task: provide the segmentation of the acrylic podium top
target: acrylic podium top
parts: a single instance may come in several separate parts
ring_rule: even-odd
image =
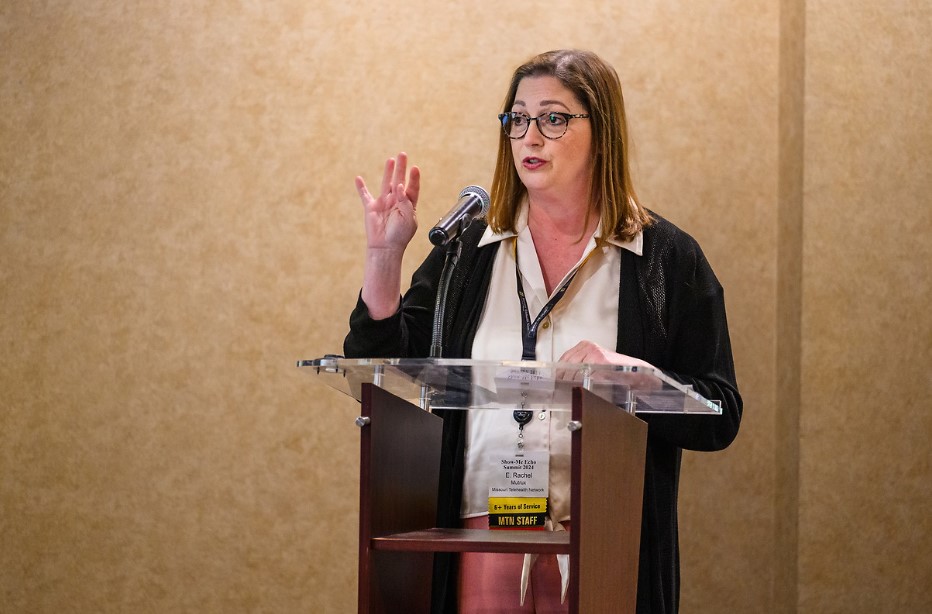
[[[640,413],[663,413],[722,414],[720,402],[706,399],[661,371],[651,368],[572,363],[429,358],[417,359],[349,359],[338,356],[299,361],[298,366],[332,387],[360,401],[362,383],[372,383],[425,409],[512,409],[520,407],[570,412],[573,387],[585,388],[624,409]]]

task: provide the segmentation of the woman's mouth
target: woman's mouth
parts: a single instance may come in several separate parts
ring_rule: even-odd
[[[535,170],[541,167],[545,164],[545,161],[539,158],[535,157],[527,157],[522,160],[522,164],[526,169],[531,170]]]

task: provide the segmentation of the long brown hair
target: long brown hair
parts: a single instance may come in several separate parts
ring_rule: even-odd
[[[502,112],[511,112],[520,80],[533,76],[553,76],[572,92],[590,115],[592,134],[592,173],[589,191],[590,205],[597,206],[605,235],[628,241],[651,222],[650,214],[639,202],[633,187],[629,164],[628,134],[621,85],[616,71],[594,53],[580,50],[557,50],[538,55],[515,70]],[[494,232],[513,231],[518,207],[527,193],[514,166],[510,138],[500,131],[498,154],[491,189],[491,205],[487,220]]]

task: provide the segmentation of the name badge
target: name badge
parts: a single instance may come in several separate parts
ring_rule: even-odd
[[[497,387],[501,389],[528,389],[546,391],[554,391],[554,376],[553,369],[532,367],[505,367],[496,369],[494,379]]]
[[[544,530],[547,513],[547,502],[549,483],[549,452],[543,452],[504,453],[492,455],[494,465],[492,469],[489,492],[489,517],[490,529]]]

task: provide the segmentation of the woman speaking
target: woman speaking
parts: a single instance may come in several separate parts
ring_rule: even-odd
[[[653,367],[723,405],[721,416],[644,415],[648,428],[637,602],[637,612],[670,613],[678,610],[679,576],[676,502],[681,450],[720,450],[737,435],[742,408],[735,377],[722,288],[694,238],[639,203],[631,182],[626,121],[621,85],[613,68],[590,51],[562,50],[540,54],[515,70],[498,120],[501,132],[487,220],[474,223],[461,235],[462,251],[448,294],[442,355],[449,358],[556,361]],[[386,162],[380,189],[373,195],[361,177],[355,180],[364,211],[367,244],[363,284],[344,345],[347,357],[426,357],[430,354],[435,296],[446,250],[436,247],[413,275],[409,289],[401,296],[402,255],[415,232],[421,171],[402,153]],[[488,528],[488,465],[521,436],[523,449],[548,455],[548,528],[572,530],[569,499],[570,435],[561,412],[452,412],[444,418],[439,526]],[[433,599],[435,612],[565,612],[560,565],[554,556],[540,556],[531,566],[521,554],[465,553],[436,567]]]

